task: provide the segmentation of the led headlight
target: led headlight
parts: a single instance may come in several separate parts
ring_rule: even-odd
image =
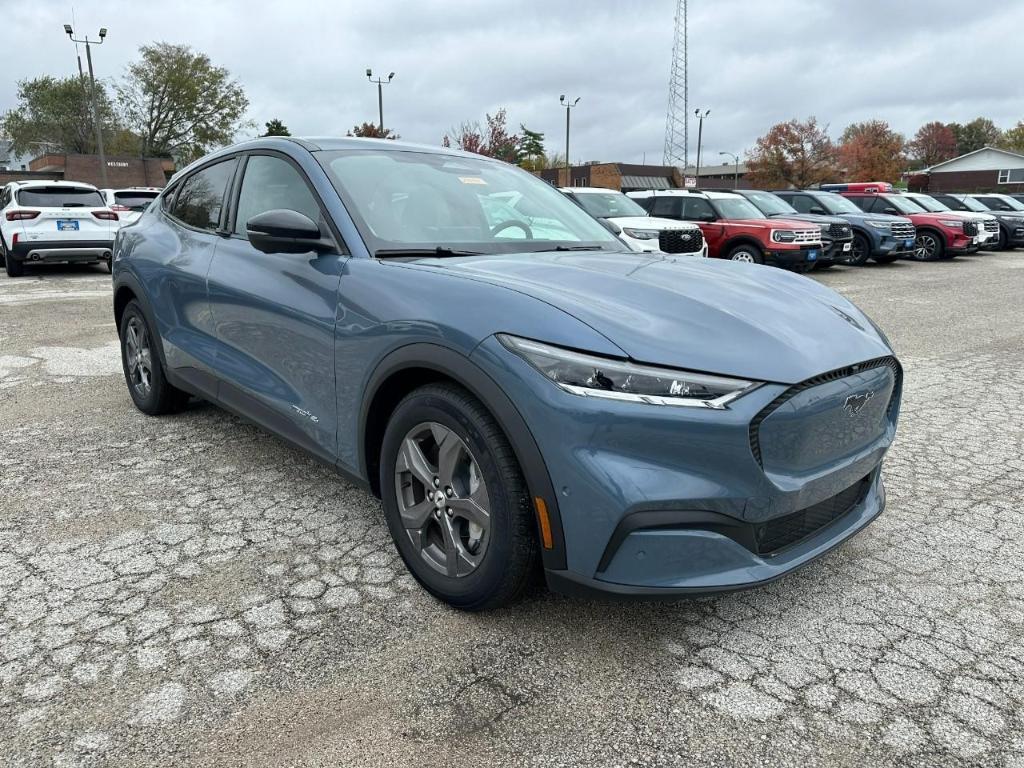
[[[939,223],[944,226],[954,228],[963,228],[963,221],[959,220],[939,220]]]
[[[891,231],[891,226],[889,222],[880,220],[866,220],[865,223],[872,227],[880,230]]]
[[[728,403],[760,386],[761,382],[642,365],[578,352],[500,333],[498,337],[504,346],[522,358],[562,389],[576,395],[660,405],[686,406],[724,409]]]
[[[647,240],[658,239],[659,235],[659,230],[647,230],[628,228],[623,228],[622,232],[629,237],[640,240]]]
[[[772,230],[771,236],[772,241],[782,243],[791,243],[795,241],[796,237],[796,233],[791,230]]]
[[[1003,217],[1003,221],[1004,221],[1012,225],[1017,226],[1024,224],[1024,218],[1012,217]]]

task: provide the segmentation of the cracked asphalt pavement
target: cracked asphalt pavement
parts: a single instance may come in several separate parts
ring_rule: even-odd
[[[276,765],[728,766],[895,765],[1024,767],[1024,252],[964,256],[950,262],[843,268],[813,275],[857,301],[887,331],[906,369],[900,434],[886,464],[888,509],[870,528],[814,564],[763,589],[680,602],[610,603],[577,601],[539,591],[504,611],[470,616],[447,609],[416,587],[394,552],[377,501],[260,430],[201,402],[178,416],[152,419],[133,409],[122,378],[111,309],[110,278],[97,268],[47,268],[15,281],[0,275],[0,764],[17,766]]]

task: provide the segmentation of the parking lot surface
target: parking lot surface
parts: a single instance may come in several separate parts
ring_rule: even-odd
[[[759,590],[669,603],[598,603],[537,593],[504,611],[470,616],[445,608],[414,585],[394,551],[377,501],[267,434],[204,403],[174,417],[152,419],[134,410],[125,388],[111,313],[110,277],[98,268],[48,269],[0,282],[0,765],[539,765],[1024,765],[1024,252],[965,256],[949,262],[842,268],[814,274],[862,306],[886,330],[906,368],[904,406],[898,439],[885,468],[889,508],[869,529],[803,571]]]

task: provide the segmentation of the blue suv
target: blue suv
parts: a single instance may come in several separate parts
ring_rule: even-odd
[[[853,228],[852,252],[848,263],[852,265],[864,265],[870,258],[879,263],[890,263],[902,257],[912,257],[915,251],[916,229],[912,221],[908,218],[886,214],[868,214],[849,200],[835,193],[818,190],[779,190],[774,193],[801,213],[838,216],[847,220]]]
[[[550,587],[570,593],[668,596],[754,586],[805,565],[866,526],[884,507],[881,462],[895,435],[902,371],[883,333],[849,300],[806,278],[762,266],[626,250],[605,228],[553,188],[518,168],[476,155],[384,140],[265,138],[218,151],[181,171],[138,221],[118,231],[113,264],[114,310],[128,391],[137,408],[152,416],[179,410],[193,394],[250,419],[332,466],[356,485],[378,496],[397,550],[415,577],[430,593],[461,609],[478,610],[507,603],[542,565]]]

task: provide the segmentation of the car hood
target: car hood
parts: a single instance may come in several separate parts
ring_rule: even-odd
[[[772,267],[660,254],[581,252],[577,253],[533,253],[424,260],[418,264],[515,290],[557,307],[593,328],[637,362],[785,383],[795,383],[841,367],[892,354],[865,315],[841,295],[808,278]]]
[[[908,224],[913,223],[909,217],[878,213],[870,213],[866,212],[858,213],[846,213],[836,214],[836,215],[850,222],[863,222],[867,220],[877,220],[892,223],[896,222]]]
[[[799,213],[797,214],[785,213],[781,214],[769,215],[773,219],[778,219],[782,218],[790,220],[794,220],[818,223],[819,224],[844,224],[848,222],[837,216],[830,215],[810,214]]]
[[[694,223],[648,216],[636,216],[634,217],[610,217],[606,220],[622,228],[669,230],[696,230],[700,228]]]

